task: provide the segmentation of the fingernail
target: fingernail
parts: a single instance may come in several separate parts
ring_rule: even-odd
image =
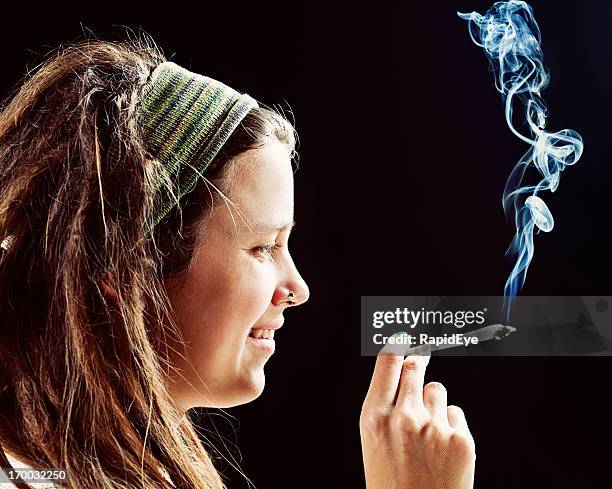
[[[424,368],[427,367],[430,359],[430,355],[429,354],[413,353],[408,355],[408,356],[412,357],[416,357],[419,362],[421,363]]]

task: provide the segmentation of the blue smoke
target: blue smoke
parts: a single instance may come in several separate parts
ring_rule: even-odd
[[[505,304],[509,315],[512,300],[524,284],[528,267],[534,255],[534,231],[550,232],[554,226],[552,214],[538,193],[548,190],[554,192],[558,187],[561,173],[566,166],[575,164],[582,155],[583,145],[581,135],[570,129],[553,132],[545,131],[547,108],[541,97],[541,92],[548,85],[549,75],[543,63],[543,54],[540,46],[541,34],[530,6],[523,1],[511,0],[495,3],[484,16],[474,12],[466,14],[458,12],[459,17],[468,21],[470,35],[474,43],[484,49],[495,76],[495,84],[504,101],[506,121],[511,131],[530,146],[511,172],[504,190],[502,202],[507,219],[514,218],[516,233],[505,255],[516,260],[504,288]],[[528,131],[524,135],[513,125],[513,110],[516,104],[522,107],[521,118],[525,120]],[[524,174],[533,166],[541,177],[536,185],[523,185]]]

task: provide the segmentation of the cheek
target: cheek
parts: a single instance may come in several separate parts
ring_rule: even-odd
[[[234,298],[232,309],[235,313],[239,313],[243,315],[246,322],[245,326],[250,327],[264,314],[269,307],[273,296],[276,284],[276,279],[273,268],[270,265],[254,262],[242,268],[242,274],[233,281],[235,285],[233,290]]]
[[[235,263],[226,262],[217,267],[209,266],[206,272],[193,277],[189,286],[189,299],[183,302],[184,309],[182,313],[186,315],[185,326],[190,330],[188,337],[199,336],[200,341],[213,342],[218,347],[223,338],[229,338],[235,334],[241,336],[257,322],[270,306],[276,283],[275,273],[270,264],[261,263],[247,256],[245,259],[237,259]]]

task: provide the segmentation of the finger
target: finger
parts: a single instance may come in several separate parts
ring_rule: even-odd
[[[381,351],[378,355],[365,402],[380,405],[392,405],[396,396],[404,358],[403,355],[391,355]]]
[[[465,415],[463,411],[460,407],[453,405],[447,407],[447,415],[448,421],[451,427],[457,430],[464,432],[469,433],[469,429]]]
[[[445,387],[441,383],[435,382],[430,382],[423,388],[423,401],[425,406],[429,411],[432,418],[445,425],[448,425],[447,400],[447,392]]]
[[[398,395],[396,403],[397,407],[403,410],[407,410],[420,409],[424,408],[423,399],[423,386],[426,367],[429,360],[429,356],[413,355],[409,355],[403,362],[400,376]]]
[[[405,357],[406,355],[407,346],[405,343],[405,338],[410,335],[404,331],[400,331],[395,333],[392,337],[397,339],[400,341],[391,341],[387,342],[383,348],[381,349],[380,354],[392,355]]]

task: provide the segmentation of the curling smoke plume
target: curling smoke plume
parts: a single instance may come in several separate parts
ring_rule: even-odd
[[[545,129],[547,109],[540,92],[548,85],[549,75],[543,63],[543,54],[540,46],[541,34],[530,6],[522,1],[511,0],[506,2],[497,2],[483,15],[476,13],[458,13],[459,17],[468,21],[470,35],[475,44],[484,49],[495,77],[496,88],[501,93],[505,108],[505,117],[510,130],[519,138],[528,144],[529,148],[513,169],[505,186],[502,202],[507,219],[514,218],[516,233],[505,255],[515,260],[515,264],[506,282],[504,292],[506,308],[509,316],[512,300],[523,286],[528,268],[534,253],[534,230],[548,232],[554,228],[553,217],[545,202],[538,194],[547,190],[554,192],[558,187],[561,173],[567,166],[575,164],[582,155],[583,145],[581,136],[570,128],[551,133]],[[529,168],[534,168],[539,174],[539,182],[531,185],[522,182]],[[527,123],[525,134],[519,132],[513,123],[513,115]],[[522,110],[515,115],[514,110],[517,106]]]

